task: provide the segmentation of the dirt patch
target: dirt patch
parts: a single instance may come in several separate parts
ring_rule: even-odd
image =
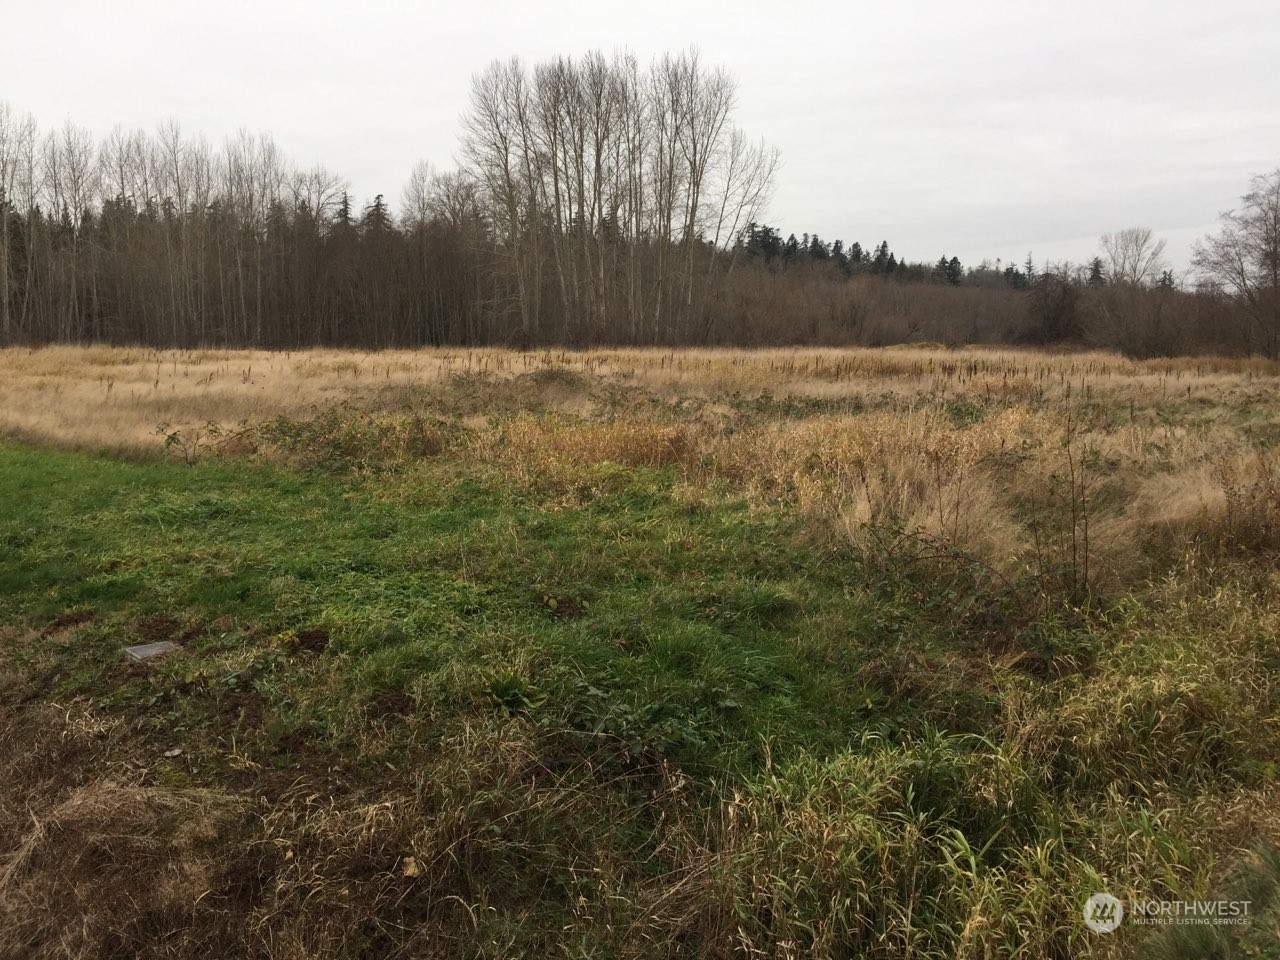
[[[309,628],[296,631],[294,635],[296,640],[298,649],[310,653],[319,653],[326,649],[330,640],[329,632],[321,628]]]
[[[368,710],[369,714],[375,716],[409,716],[415,713],[417,709],[416,702],[412,696],[402,690],[384,690],[371,699]]]
[[[311,731],[303,729],[297,729],[284,734],[277,738],[272,746],[273,752],[278,755],[291,755],[303,753],[315,738]]]
[[[69,630],[75,627],[95,620],[95,614],[91,611],[67,611],[54,618],[39,634],[43,639]]]
[[[217,698],[217,707],[219,719],[226,730],[248,732],[262,727],[266,709],[266,697],[258,691],[251,689],[229,689],[220,692]]]
[[[174,618],[163,616],[155,616],[138,620],[133,624],[132,631],[137,637],[145,642],[154,642],[174,639],[184,625]]]

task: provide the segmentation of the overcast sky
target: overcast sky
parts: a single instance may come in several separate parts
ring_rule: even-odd
[[[269,132],[299,166],[321,163],[348,178],[362,200],[380,192],[397,199],[416,159],[451,167],[472,77],[494,59],[518,55],[530,62],[559,54],[628,49],[642,59],[692,46],[739,79],[737,124],[781,150],[783,163],[768,220],[782,229],[871,244],[887,239],[897,255],[919,261],[957,254],[968,266],[984,258],[1089,259],[1102,232],[1147,225],[1167,240],[1175,266],[1185,267],[1190,246],[1245,190],[1250,176],[1280,167],[1280,2],[1270,0],[1060,2],[988,0],[789,3],[716,3],[649,0],[544,3],[273,0],[192,3],[174,0],[0,0],[0,98],[51,128],[69,118],[102,136],[117,124],[150,128],[170,117],[217,144],[241,127]]]

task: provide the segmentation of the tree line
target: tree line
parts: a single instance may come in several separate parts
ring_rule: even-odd
[[[496,62],[474,79],[456,171],[415,165],[396,209],[381,195],[357,205],[345,179],[321,166],[303,170],[284,157],[270,136],[242,132],[217,149],[168,122],[153,133],[115,129],[101,141],[70,121],[49,132],[0,101],[0,343],[84,341],[159,345],[400,346],[455,344],[689,344],[874,343],[913,339],[996,342],[1078,341],[1147,353],[1199,349],[1280,353],[1280,171],[1256,178],[1240,209],[1224,215],[1222,230],[1196,248],[1197,284],[1180,284],[1163,262],[1163,243],[1143,228],[1103,236],[1097,257],[1084,265],[985,262],[967,268],[954,256],[909,263],[884,242],[868,247],[808,234],[783,236],[762,220],[778,168],[777,151],[750,139],[733,124],[735,82],[691,53],[660,57],[644,68],[630,55],[589,54],[526,66],[518,60]]]
[[[708,304],[735,266],[742,226],[762,211],[772,185],[778,155],[731,124],[736,85],[724,71],[706,68],[694,54],[661,57],[645,70],[629,55],[589,54],[578,60],[560,58],[528,69],[517,60],[495,64],[476,78],[464,125],[462,170],[437,173],[425,162],[412,170],[398,215],[381,196],[357,210],[345,180],[322,167],[301,170],[286,161],[270,136],[242,133],[217,150],[170,122],[154,134],[116,130],[100,142],[71,122],[50,133],[0,103],[0,340],[288,344],[355,343],[373,346],[489,342],[689,342],[707,338]]]

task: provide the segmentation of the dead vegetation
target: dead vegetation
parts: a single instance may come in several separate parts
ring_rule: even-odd
[[[1135,361],[1104,353],[1062,354],[996,349],[947,350],[925,345],[874,350],[619,350],[543,352],[429,350],[358,353],[47,347],[0,351],[0,430],[47,445],[109,450],[137,458],[165,453],[191,463],[214,456],[259,456],[306,467],[397,468],[431,456],[492,465],[545,492],[572,493],[600,480],[582,473],[602,465],[676,469],[694,490],[722,482],[762,501],[794,504],[814,519],[816,528],[867,549],[965,558],[1005,578],[1028,571],[1066,579],[1077,593],[1085,587],[1114,592],[1151,571],[1143,558],[1205,540],[1256,550],[1280,535],[1268,442],[1280,434],[1278,365],[1253,358],[1193,358]]]
[[[629,349],[584,351],[429,350],[364,353],[330,350],[281,352],[242,350],[163,351],[145,348],[54,346],[0,349],[0,430],[44,444],[144,455],[154,452],[158,424],[189,433],[217,423],[225,436],[238,426],[279,417],[299,418],[346,403],[365,411],[414,409],[442,417],[491,416],[530,410],[590,416],[624,409],[633,413],[684,399],[721,411],[731,402],[786,397],[822,404],[873,405],[881,402],[968,401],[976,403],[1105,404],[1150,426],[1157,410],[1201,405],[1208,414],[1225,402],[1265,397],[1279,368],[1273,362],[1238,358],[1185,358],[1138,362],[1103,353],[1065,354],[977,348],[953,350],[923,345],[882,349],[692,350]]]
[[[673,922],[696,922],[664,881],[639,886],[623,838],[641,817],[659,825],[667,871],[679,870],[695,840],[684,779],[661,763],[644,775],[651,786],[648,809],[634,806],[586,764],[554,772],[545,768],[530,730],[521,722],[459,730],[409,774],[388,774],[341,795],[308,778],[260,783],[256,796],[157,783],[142,772],[151,761],[142,743],[130,744],[118,724],[102,722],[80,705],[64,711],[51,706],[7,712],[0,727],[0,763],[9,775],[0,789],[0,957],[171,957],[250,956],[288,960],[322,956],[449,957],[478,949],[480,956],[501,957],[530,940],[519,919],[550,907],[583,913],[579,920],[610,935],[616,956],[645,956],[647,944],[668,939]],[[41,779],[25,761],[29,750],[40,750],[57,778]],[[525,903],[505,899],[511,890],[524,890]]]

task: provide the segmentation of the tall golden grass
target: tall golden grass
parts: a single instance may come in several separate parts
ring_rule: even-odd
[[[373,352],[165,351],[98,346],[0,350],[0,431],[36,443],[149,457],[175,448],[187,459],[219,453],[271,452],[270,434],[254,433],[262,423],[308,422],[341,410],[367,421],[322,449],[344,451],[376,434],[377,457],[443,451],[507,469],[524,482],[571,490],[587,467],[602,464],[676,469],[694,497],[709,481],[724,482],[761,501],[789,501],[813,517],[816,529],[872,547],[906,536],[1006,575],[1033,565],[1086,564],[1072,573],[1108,590],[1132,583],[1153,547],[1174,551],[1203,533],[1242,543],[1272,536],[1272,485],[1261,451],[1280,431],[1280,364],[1256,359],[1213,357],[1138,362],[1106,354],[923,346],[876,349],[663,350],[627,349],[587,351],[434,350]],[[435,423],[452,423],[461,442],[448,442]]]
[[[554,393],[552,405],[580,412],[582,396],[605,384],[623,385],[637,397],[718,399],[765,394],[837,401],[921,398],[1027,401],[1050,404],[1078,400],[1127,404],[1148,415],[1181,399],[1211,405],[1245,394],[1267,395],[1274,389],[1280,365],[1259,359],[1191,358],[1137,362],[1102,353],[1057,354],[1006,349],[949,350],[927,345],[878,349],[663,350],[658,349],[534,352],[448,349],[365,353],[333,350],[281,352],[241,350],[164,351],[142,348],[56,346],[0,349],[0,430],[46,443],[140,453],[153,449],[157,425],[239,421],[305,413],[314,406],[344,401],[375,406],[417,391],[444,404],[480,379],[506,386],[517,395]]]

